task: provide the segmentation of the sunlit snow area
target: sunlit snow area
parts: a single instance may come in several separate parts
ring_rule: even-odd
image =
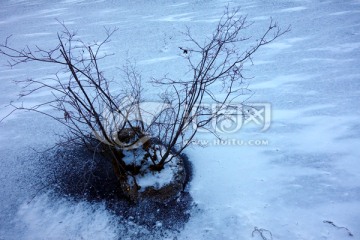
[[[291,31],[258,51],[243,73],[250,78],[251,97],[247,101],[248,105],[267,106],[250,122],[243,122],[240,129],[222,135],[224,141],[220,142],[209,133],[201,133],[196,137],[198,145],[194,144],[185,151],[193,167],[193,177],[187,188],[193,199],[189,220],[173,231],[162,231],[162,222],[154,222],[154,231],[150,232],[142,226],[113,212],[102,202],[79,201],[67,196],[52,193],[53,186],[38,185],[39,174],[48,175],[41,153],[55,144],[63,128],[45,116],[30,112],[16,112],[0,123],[0,240],[25,239],[205,239],[245,239],[264,240],[274,239],[333,240],[360,239],[360,0],[247,0],[239,1],[211,0],[144,0],[94,1],[72,0],[51,1],[1,0],[0,5],[0,41],[4,42],[9,35],[11,45],[18,48],[28,45],[50,48],[57,44],[57,32],[62,30],[61,21],[85,42],[104,39],[104,27],[119,29],[102,50],[114,54],[104,60],[101,66],[107,77],[121,80],[119,68],[128,60],[134,62],[144,81],[167,74],[176,80],[184,77],[188,68],[179,48],[187,45],[183,33],[187,26],[199,42],[203,42],[212,32],[227,5],[236,7],[254,23],[245,33],[255,40],[268,26],[271,16],[284,30],[291,24]],[[25,64],[10,68],[6,64],[7,59],[0,59],[0,120],[10,112],[9,101],[16,100],[20,90],[13,80],[51,77],[57,70],[50,64]],[[39,92],[23,104],[36,104],[52,96],[50,92]],[[152,101],[156,100],[157,90],[148,86],[144,94]]]

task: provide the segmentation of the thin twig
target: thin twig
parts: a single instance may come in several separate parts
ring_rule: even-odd
[[[252,237],[254,237],[256,232],[257,233],[261,236],[261,238],[264,240],[271,240],[273,239],[272,234],[269,230],[261,228],[254,227],[254,229],[252,233]],[[270,238],[266,237],[265,234],[267,234],[271,237]]]
[[[348,228],[344,227],[340,227],[334,224],[332,221],[325,220],[322,222],[329,224],[338,229],[344,229],[346,230],[348,235],[352,237],[354,236]]]

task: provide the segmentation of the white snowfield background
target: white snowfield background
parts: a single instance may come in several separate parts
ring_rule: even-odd
[[[57,20],[64,22],[70,30],[76,30],[83,41],[101,40],[105,36],[103,26],[120,28],[103,50],[115,54],[102,63],[102,67],[108,77],[116,79],[120,76],[116,67],[121,67],[128,58],[135,60],[144,80],[168,74],[175,78],[182,78],[187,69],[178,47],[187,45],[181,32],[188,26],[201,43],[213,30],[226,5],[242,7],[240,12],[255,22],[247,33],[254,36],[253,40],[267,28],[271,16],[285,29],[290,24],[292,31],[258,51],[254,56],[253,64],[246,67],[246,75],[253,78],[249,86],[254,94],[249,102],[271,103],[271,127],[263,133],[256,127],[242,129],[224,137],[243,141],[264,140],[262,145],[244,144],[213,145],[206,147],[192,146],[186,152],[194,167],[194,175],[189,190],[197,207],[192,210],[190,219],[180,231],[164,239],[271,239],[335,240],[360,239],[360,4],[359,0],[251,0],[243,1],[199,0],[193,1],[155,0],[85,1],[78,0],[48,1],[1,0],[0,5],[0,41],[12,34],[11,45],[19,48],[28,44],[49,47],[57,45],[56,33],[62,30]],[[131,222],[119,224],[118,217],[107,210],[104,204],[94,204],[51,196],[38,190],[33,181],[35,170],[40,168],[35,151],[45,150],[57,141],[55,133],[63,131],[55,122],[34,113],[18,112],[0,124],[0,240],[25,239],[131,239],[132,233],[142,230]],[[19,89],[12,81],[33,77],[47,77],[54,73],[53,67],[45,64],[24,64],[12,69],[5,66],[7,59],[0,59],[0,119],[9,112],[8,103],[16,99]],[[42,92],[27,101],[34,104],[50,96],[50,92]],[[158,92],[147,87],[145,94],[150,97]],[[207,134],[200,134],[197,139],[213,139]],[[265,238],[253,229],[267,229],[263,233]],[[143,238],[152,238],[144,233]]]

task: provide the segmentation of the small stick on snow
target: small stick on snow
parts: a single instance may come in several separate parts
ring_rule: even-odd
[[[340,227],[336,225],[331,221],[324,220],[324,221],[322,222],[327,223],[339,229],[345,229],[347,232],[349,236],[353,237],[353,235],[348,228],[344,227]]]
[[[272,234],[269,230],[264,229],[260,228],[260,229],[256,227],[254,227],[254,229],[252,233],[252,236],[253,238],[256,232],[259,233],[259,234],[263,240],[271,240],[273,239]],[[270,237],[270,239],[263,235],[266,233],[268,233]]]

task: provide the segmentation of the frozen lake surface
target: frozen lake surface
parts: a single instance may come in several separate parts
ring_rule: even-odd
[[[292,31],[259,51],[254,58],[254,66],[247,66],[246,75],[254,77],[249,86],[253,93],[251,103],[269,103],[272,109],[270,128],[262,132],[258,126],[246,126],[226,136],[229,141],[222,144],[213,140],[208,134],[199,134],[198,141],[208,141],[209,147],[192,146],[186,152],[194,168],[194,176],[189,188],[195,204],[188,222],[178,231],[163,233],[158,236],[152,235],[129,219],[122,220],[102,204],[73,200],[65,196],[57,197],[49,193],[51,185],[39,192],[35,178],[42,166],[35,151],[45,150],[57,141],[55,133],[64,130],[47,118],[31,113],[16,113],[0,124],[0,239],[132,239],[136,236],[146,239],[290,239],[319,240],[360,239],[360,65],[360,1],[314,0],[251,0],[247,1],[231,1],[230,6],[241,6],[241,13],[248,15],[248,19],[255,22],[248,33],[255,36],[265,30],[271,16],[284,28],[291,24]],[[65,23],[69,29],[76,30],[84,41],[100,40],[104,35],[104,26],[120,28],[104,50],[116,54],[102,63],[107,76],[118,77],[118,69],[128,57],[135,61],[144,79],[163,76],[166,72],[176,79],[184,76],[187,66],[178,47],[186,45],[182,32],[188,26],[200,42],[211,32],[229,1],[170,1],[142,0],[100,1],[64,0],[53,3],[47,1],[3,0],[0,4],[0,42],[12,35],[11,44],[19,48],[28,44],[49,47],[56,45],[56,32],[61,31],[60,21]],[[33,77],[45,77],[54,72],[48,65],[20,65],[12,70],[4,65],[7,59],[0,59],[0,119],[9,112],[8,103],[16,98],[20,90],[11,81]],[[32,103],[39,102],[50,94],[45,92],[31,99]],[[155,94],[155,90],[146,92],[149,97]],[[161,223],[153,224],[161,232]]]

